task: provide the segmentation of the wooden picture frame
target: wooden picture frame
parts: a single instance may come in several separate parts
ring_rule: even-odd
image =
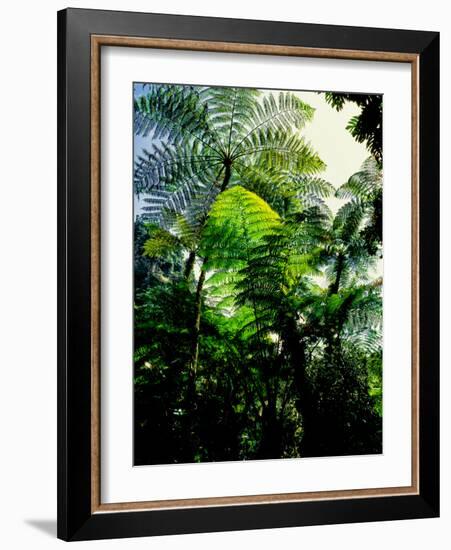
[[[364,28],[74,9],[58,12],[58,297],[58,537],[67,540],[78,540],[339,523],[413,518],[436,517],[439,512],[439,346],[438,340],[439,296],[438,284],[439,236],[438,212],[439,188],[439,34],[432,32]],[[151,48],[358,60],[406,62],[412,67],[412,383],[412,486],[308,493],[296,493],[105,504],[100,499],[100,100],[100,51],[103,46]]]

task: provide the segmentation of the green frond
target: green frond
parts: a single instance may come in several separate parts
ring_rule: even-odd
[[[348,346],[362,350],[366,353],[371,354],[379,352],[382,350],[382,336],[380,331],[369,328],[370,329],[365,329],[359,332],[355,332],[350,334],[344,334],[343,338]]]
[[[165,228],[168,228],[171,233],[176,235],[185,248],[192,250],[196,249],[199,237],[199,227],[191,222],[182,214],[170,210],[165,211],[163,220]]]
[[[136,99],[134,105],[135,110],[134,129],[136,135],[148,136],[152,132],[153,141],[165,141],[169,143],[179,144],[185,141],[202,143],[206,147],[218,153],[217,144],[208,124],[208,106],[202,101],[198,89],[192,86],[172,85],[153,85],[149,93]]]
[[[237,185],[220,194],[216,200],[208,216],[206,224],[202,233],[202,239],[200,249],[203,255],[208,259],[207,266],[210,270],[218,267],[223,268],[226,264],[235,262],[240,269],[250,256],[249,246],[257,246],[267,234],[271,233],[280,222],[279,217],[264,200],[255,194]]]
[[[307,177],[304,175],[297,175],[293,178],[299,195],[299,196],[303,197],[308,196],[313,196],[321,198],[328,198],[334,195],[335,189],[332,184],[321,178],[317,177]]]
[[[344,199],[357,199],[366,202],[372,200],[377,192],[382,188],[382,172],[377,162],[373,157],[369,157],[362,165],[361,170],[350,177],[349,180],[336,191],[336,197]]]
[[[350,308],[345,327],[348,332],[359,332],[368,329],[381,330],[382,326],[382,298],[379,290],[373,286],[366,285],[358,299],[356,299]]]
[[[180,177],[176,183],[164,189],[155,189],[143,198],[143,207],[144,217],[150,221],[165,226],[165,220],[170,219],[172,215],[182,214],[194,227],[202,224],[220,189],[220,180],[222,169],[214,166],[205,166],[203,171],[191,177]]]
[[[277,99],[273,93],[265,94],[261,103],[255,103],[255,107],[249,114],[249,120],[245,122],[246,131],[232,150],[232,155],[235,155],[247,147],[246,144],[255,144],[256,141],[262,141],[257,136],[268,134],[272,132],[286,132],[293,127],[300,129],[305,125],[305,123],[313,118],[314,109],[306,104],[294,94],[290,92],[279,92]]]
[[[252,115],[261,93],[259,90],[247,88],[239,88],[209,87],[202,90],[200,94],[202,98],[208,105],[208,115],[210,123],[219,137],[224,153],[230,156],[233,145],[240,137],[246,133],[250,124],[252,124]]]
[[[366,212],[365,206],[359,200],[353,200],[346,203],[340,208],[336,214],[333,225],[334,230],[339,237],[345,242],[349,240],[358,233],[364,220]]]
[[[259,196],[264,200],[276,211],[280,214],[283,214],[287,203],[295,194],[294,188],[286,174],[282,171],[274,169],[267,168],[257,164],[247,164],[237,160],[234,165],[236,176],[236,184],[240,185]]]
[[[172,187],[178,187],[181,181],[196,180],[201,184],[205,185],[210,181],[209,176],[213,168],[220,163],[220,157],[215,153],[207,150],[199,143],[187,143],[179,145],[153,142],[151,151],[144,150],[135,163],[134,176],[135,193],[140,194],[163,190],[170,191]]]
[[[179,239],[169,232],[161,228],[156,228],[151,231],[151,237],[145,241],[143,248],[143,255],[153,259],[157,259],[180,253],[181,248],[181,243]]]
[[[325,169],[325,165],[318,155],[306,141],[299,135],[286,130],[260,128],[243,140],[233,153],[233,160],[239,159],[247,165],[260,164],[266,169],[284,171],[294,174],[315,174]]]

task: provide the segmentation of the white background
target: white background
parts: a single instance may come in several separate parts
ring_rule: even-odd
[[[1,183],[0,224],[2,269],[0,290],[1,342],[0,420],[1,424],[0,489],[1,546],[8,549],[24,548],[49,549],[64,543],[55,540],[56,490],[56,10],[65,7],[65,3],[49,0],[45,4],[25,1],[3,7],[1,42],[2,69],[0,133],[1,147],[0,179]],[[114,1],[79,2],[72,0],[72,6],[253,18],[321,23],[437,30],[442,31],[442,213],[442,281],[451,280],[450,250],[451,220],[448,212],[451,173],[448,161],[451,146],[449,129],[450,111],[451,22],[446,10],[446,3],[438,0],[412,0],[409,4],[380,0],[375,4],[352,0],[344,2],[324,0],[320,3],[227,0],[222,6],[218,2],[171,0],[163,2]],[[451,534],[450,468],[451,458],[450,433],[451,401],[448,396],[451,379],[449,371],[450,297],[449,284],[443,284],[441,292],[442,314],[442,476],[442,519],[228,533],[195,535],[136,540],[83,543],[83,547],[136,548],[195,549],[251,548],[298,547],[364,549],[404,546],[410,549],[447,548]]]
[[[411,479],[411,408],[410,268],[411,132],[411,71],[409,65],[342,60],[284,58],[277,56],[161,51],[132,48],[106,48],[102,54],[101,105],[102,176],[101,269],[102,273],[101,392],[101,501],[105,503],[329,490],[408,486]],[[383,93],[384,129],[384,341],[383,380],[384,384],[383,455],[253,461],[132,467],[132,412],[133,338],[132,309],[132,214],[133,192],[131,183],[132,140],[131,94],[133,79],[141,81],[169,82],[175,78],[178,82],[218,85],[244,85],[257,87],[328,90],[347,90],[362,93]]]

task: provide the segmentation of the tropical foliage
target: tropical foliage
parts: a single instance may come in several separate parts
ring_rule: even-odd
[[[382,383],[381,321],[382,317],[381,280],[375,275],[382,253],[382,157],[377,148],[379,118],[357,136],[358,123],[348,129],[357,140],[365,140],[372,155],[337,190],[320,175],[326,166],[312,147],[302,136],[304,127],[314,118],[314,110],[292,92],[264,92],[254,89],[201,87],[170,85],[141,85],[135,96],[134,115],[135,143],[146,144],[137,150],[133,184],[141,209],[135,219],[135,464],[187,462],[381,453]],[[338,102],[326,94],[326,99],[339,109],[348,96]],[[340,199],[341,208],[333,210],[330,205]]]

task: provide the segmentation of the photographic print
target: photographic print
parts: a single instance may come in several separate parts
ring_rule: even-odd
[[[134,212],[134,465],[140,465],[364,455],[382,453],[382,301],[383,277],[382,208],[382,95],[202,86],[135,82],[133,86]]]

